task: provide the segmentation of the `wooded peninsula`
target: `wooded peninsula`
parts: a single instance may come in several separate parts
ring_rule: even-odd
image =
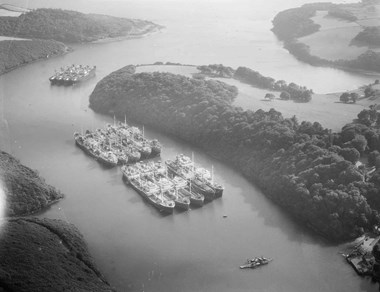
[[[8,16],[0,17],[0,35],[15,38],[27,38],[24,40],[8,40],[0,41],[0,74],[2,74],[34,61],[64,54],[71,50],[66,44],[89,42],[97,41],[106,39],[136,37],[158,30],[162,27],[146,20],[128,19],[96,14],[85,14],[75,11],[56,9],[49,9],[41,8],[24,13],[17,17],[10,17]]]
[[[97,112],[122,118],[126,115],[133,120],[153,127],[201,147],[211,155],[232,165],[262,189],[265,195],[284,208],[293,216],[330,240],[338,241],[356,238],[380,222],[379,212],[380,202],[377,195],[380,189],[379,171],[380,161],[379,117],[374,107],[359,113],[357,122],[347,125],[338,133],[333,133],[317,122],[299,122],[296,117],[284,118],[281,113],[273,109],[267,112],[260,109],[256,111],[248,110],[233,106],[232,102],[238,93],[237,88],[218,81],[193,78],[167,73],[135,73],[135,66],[129,65],[108,75],[97,84],[90,97],[90,107]],[[370,176],[365,167],[358,167],[359,158],[366,153],[369,157],[369,165],[375,167]]]

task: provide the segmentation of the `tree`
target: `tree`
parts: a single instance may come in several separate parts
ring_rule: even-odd
[[[367,86],[364,91],[365,97],[370,97],[374,95],[375,94],[375,90],[371,87],[373,86]]]
[[[350,98],[350,94],[347,92],[345,92],[341,94],[340,97],[340,101],[346,103],[348,102]]]
[[[353,92],[351,93],[350,94],[350,101],[351,99],[352,103],[356,103],[356,101],[357,101],[359,97],[358,93],[354,92]]]
[[[280,98],[284,100],[290,100],[291,97],[289,93],[285,91],[282,91],[280,95]]]
[[[275,95],[271,93],[267,93],[265,96],[265,100],[266,99],[272,100],[271,101],[275,99]]]
[[[303,102],[307,102],[311,101],[312,97],[312,92],[310,90],[307,90],[303,91],[299,100],[299,101]]]
[[[354,164],[359,160],[360,156],[360,154],[358,150],[354,148],[342,148],[339,153],[344,159],[353,163]]]
[[[362,135],[358,135],[360,134],[356,135],[354,139],[349,142],[351,146],[358,150],[361,154],[362,153],[366,150],[367,146],[367,142],[366,138]]]
[[[274,87],[275,89],[280,90],[281,90],[287,87],[287,83],[283,80],[279,80],[275,82]]]
[[[380,167],[380,153],[376,150],[374,151],[372,151],[368,156],[368,165],[372,167],[373,166],[377,167],[376,168]]]

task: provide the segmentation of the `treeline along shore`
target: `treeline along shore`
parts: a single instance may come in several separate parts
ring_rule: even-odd
[[[1,235],[0,246],[0,291],[37,292],[46,291],[114,291],[94,264],[82,235],[75,226],[65,221],[52,219],[40,219],[29,216],[33,214],[44,210],[59,200],[63,198],[63,194],[52,186],[47,184],[37,172],[22,164],[10,154],[0,151],[0,231]]]
[[[316,122],[299,122],[296,117],[284,119],[281,113],[273,109],[267,112],[260,109],[256,111],[248,110],[233,106],[232,102],[238,93],[237,88],[219,81],[185,77],[185,76],[159,72],[135,74],[135,67],[130,65],[113,72],[101,80],[96,86],[90,97],[90,107],[97,112],[123,118],[125,114],[131,119],[173,135],[201,147],[211,155],[232,165],[262,189],[265,194],[295,217],[318,233],[331,240],[338,241],[352,239],[372,229],[374,225],[379,223],[378,205],[375,200],[380,188],[380,183],[367,180],[363,171],[355,165],[366,148],[367,142],[364,132],[357,132],[355,127],[349,127],[343,133],[333,133]]]
[[[72,50],[67,46],[61,42],[58,42],[54,40],[42,40],[34,39],[32,40],[8,40],[0,41],[0,75],[6,73],[19,67],[33,62],[39,60],[62,55]]]
[[[0,36],[5,36],[13,38],[26,38],[22,40],[17,39],[0,41],[0,74],[8,72],[19,67],[35,61],[61,55],[71,51],[67,44],[92,42],[106,39],[136,37],[142,36],[146,34],[160,29],[160,26],[149,21],[133,19],[129,19],[95,14],[85,14],[75,11],[56,9],[49,9],[41,8],[24,13],[17,17],[0,17]]]
[[[284,47],[299,60],[317,66],[325,66],[353,70],[362,70],[367,71],[380,72],[380,53],[376,50],[371,50],[380,44],[380,30],[372,27],[366,27],[358,35],[353,38],[350,45],[354,44],[358,44],[369,47],[365,52],[352,59],[345,59],[331,60],[314,55],[310,53],[310,48],[305,44],[299,41],[299,38],[318,32],[320,28],[319,24],[315,23],[312,19],[316,14],[317,11],[327,11],[327,16],[350,22],[354,22],[358,20],[356,15],[351,11],[362,11],[362,16],[365,11],[376,10],[375,4],[380,4],[379,0],[363,0],[362,2],[351,4],[316,3],[306,4],[300,7],[288,9],[280,12],[274,17],[272,30],[279,39],[284,42]],[[333,44],[326,43],[327,47]]]

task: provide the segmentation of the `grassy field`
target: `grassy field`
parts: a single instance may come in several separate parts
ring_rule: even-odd
[[[268,90],[257,88],[234,79],[220,78],[213,78],[222,81],[228,84],[236,86],[240,91],[234,103],[236,106],[240,106],[244,109],[251,109],[255,111],[261,109],[267,111],[272,108],[276,109],[283,114],[283,116],[289,118],[295,115],[301,123],[303,120],[312,122],[316,121],[322,124],[324,127],[332,129],[334,131],[340,131],[343,126],[355,119],[360,111],[372,104],[380,103],[380,100],[374,99],[359,99],[356,104],[346,104],[339,102],[339,97],[341,93],[321,94],[314,94],[311,102],[307,103],[298,103],[291,101],[287,101],[279,99],[280,92],[271,92],[277,97],[272,101],[266,100],[264,97]],[[190,77],[192,73],[198,73],[196,67],[191,66],[159,65],[150,65],[148,66],[141,66],[136,69],[137,73],[144,72],[152,72],[156,71],[165,72],[169,72],[175,74],[181,74]],[[363,95],[363,91],[358,89],[359,95]]]
[[[20,7],[10,4],[0,4],[0,17],[3,16],[17,17],[23,13],[29,11],[29,9],[24,8]]]
[[[367,51],[368,47],[364,46],[356,46],[351,44],[352,39],[367,26],[379,26],[380,20],[380,4],[367,5],[353,4],[344,5],[344,9],[350,12],[357,17],[357,21],[353,22],[348,21],[328,16],[326,11],[317,11],[316,15],[311,19],[316,23],[320,25],[319,31],[310,35],[297,39],[302,43],[306,44],[309,48],[311,54],[327,60],[336,60],[341,59],[350,60],[355,59],[360,55]],[[380,48],[370,48],[375,51],[380,51]]]
[[[0,17],[7,16],[13,17],[17,17],[22,14],[20,13],[22,12],[19,12],[11,11],[0,8]]]
[[[8,37],[4,36],[0,36],[0,41],[9,40],[29,40],[27,39],[20,38]]]
[[[357,117],[357,115],[362,109],[367,108],[371,104],[379,103],[380,100],[374,100],[362,99],[358,100],[356,104],[347,104],[339,102],[339,97],[341,93],[321,94],[314,94],[312,99],[313,100],[307,103],[299,103],[289,100],[288,101],[279,99],[279,93],[274,93],[276,97],[274,101],[265,100],[264,97],[267,90],[258,89],[233,79],[225,79],[224,81],[229,84],[237,86],[239,90],[239,94],[235,102],[235,106],[240,106],[244,109],[251,109],[255,111],[261,109],[267,111],[272,108],[273,108],[282,113],[284,117],[289,118],[295,115],[298,118],[299,122],[303,121],[318,122],[323,126],[334,131],[340,131],[343,126]],[[361,95],[362,95],[362,91],[356,91]]]
[[[192,74],[196,73],[200,73],[199,72],[196,67],[197,66],[188,66],[168,65],[141,65],[143,66],[138,66],[136,69],[136,73],[149,72],[155,72],[153,71],[162,72],[166,72],[176,74],[180,74],[188,77],[192,77]]]
[[[327,16],[327,11],[318,11],[316,16],[312,18],[313,21],[321,26],[318,32],[312,34],[298,39],[299,41],[309,46],[311,54],[328,60],[348,59],[356,59],[360,54],[364,53],[367,49],[366,47],[359,47],[350,45],[351,40],[363,29],[358,23],[341,20]]]

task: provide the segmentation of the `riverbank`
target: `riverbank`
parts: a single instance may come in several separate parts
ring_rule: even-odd
[[[110,42],[127,40],[147,37],[155,33],[157,33],[164,29],[164,26],[157,25],[151,24],[153,25],[147,25],[145,28],[141,29],[137,29],[132,33],[129,34],[129,35],[117,37],[107,37],[96,40],[91,42],[92,43],[106,43]]]
[[[277,37],[284,42],[284,47],[299,60],[315,66],[324,66],[358,72],[363,70],[369,72],[380,72],[379,65],[379,60],[380,48],[364,41],[359,44],[356,40],[366,29],[376,25],[373,19],[376,19],[376,9],[380,8],[380,3],[369,1],[368,2],[345,4],[319,3],[306,4],[300,7],[286,10],[277,14],[273,20],[273,26],[272,30]],[[359,39],[370,38],[367,35]],[[372,36],[375,38],[379,36]]]
[[[0,40],[0,75],[6,73],[19,67],[37,61],[56,56],[63,55],[73,50],[65,44],[76,43],[106,42],[144,37],[159,31],[163,27],[152,22],[143,20],[133,19],[128,19],[96,14],[85,14],[73,11],[54,9],[42,9],[26,10],[16,17],[0,17],[0,35],[11,38],[11,40]],[[92,27],[92,29],[83,30],[81,27]]]
[[[213,81],[194,79],[168,73],[144,73],[134,74],[135,66],[128,66],[110,74],[99,82],[90,96],[90,107],[97,112],[122,118],[126,115],[131,119],[177,136],[186,141],[201,147],[211,155],[233,166],[263,190],[266,195],[289,212],[294,217],[331,240],[338,241],[355,238],[367,230],[380,220],[375,210],[371,208],[362,193],[372,193],[373,184],[363,182],[363,176],[355,166],[355,162],[360,156],[357,150],[347,144],[343,146],[339,141],[339,133],[334,133],[336,140],[334,144],[330,132],[318,123],[306,122],[298,122],[296,117],[285,119],[280,112],[272,109],[267,112],[259,109],[255,112],[230,105],[235,96],[230,96],[232,92],[227,85]],[[147,95],[146,88],[151,88]]]
[[[39,176],[37,172],[23,165],[15,158],[6,152],[0,151],[0,170],[2,182],[2,187],[1,189],[2,195],[1,199],[4,210],[0,210],[3,216],[25,216],[37,213],[63,198],[63,194],[53,187],[45,183],[43,179]]]
[[[115,291],[104,278],[95,265],[84,241],[83,237],[75,226],[61,220],[28,218],[18,218],[16,219],[1,219],[0,224],[1,228],[0,255],[1,259],[0,266],[0,286],[7,291],[31,292],[52,291]]]
[[[37,172],[23,165],[16,159],[8,153],[0,151],[0,172],[1,176],[0,187],[0,231],[1,235],[0,246],[0,286],[8,291],[47,291],[92,289],[90,291],[114,291],[94,264],[83,238],[78,229],[73,225],[61,220],[29,218],[22,217],[46,210],[50,206],[63,198],[63,194],[51,186],[45,183],[44,179],[39,176]]]
[[[378,103],[378,98],[373,99],[365,98],[359,98],[355,104],[351,103],[344,103],[340,102],[339,98],[342,92],[330,93],[323,94],[317,93],[312,93],[312,100],[306,103],[298,102],[291,100],[285,100],[280,97],[281,91],[274,91],[271,89],[260,88],[243,82],[234,78],[232,73],[231,77],[224,77],[207,75],[203,75],[209,79],[221,81],[238,88],[238,94],[234,100],[232,105],[241,107],[245,110],[251,110],[255,111],[261,109],[267,112],[272,108],[282,113],[284,118],[291,118],[295,115],[299,121],[318,122],[325,127],[334,131],[340,131],[342,127],[357,118],[357,114],[362,110],[367,108],[371,105]],[[201,72],[196,65],[186,64],[156,62],[153,64],[137,64],[135,73],[150,72],[165,72],[182,75],[188,77],[199,76]],[[357,92],[360,96],[364,96],[364,88],[362,87],[348,92]],[[264,97],[268,93],[274,94],[274,99],[269,100]]]
[[[37,61],[44,60],[48,58],[59,56],[69,53],[72,49],[64,44],[53,40],[38,40],[34,39],[32,40],[6,40],[0,41],[0,75],[9,72],[18,68]]]

